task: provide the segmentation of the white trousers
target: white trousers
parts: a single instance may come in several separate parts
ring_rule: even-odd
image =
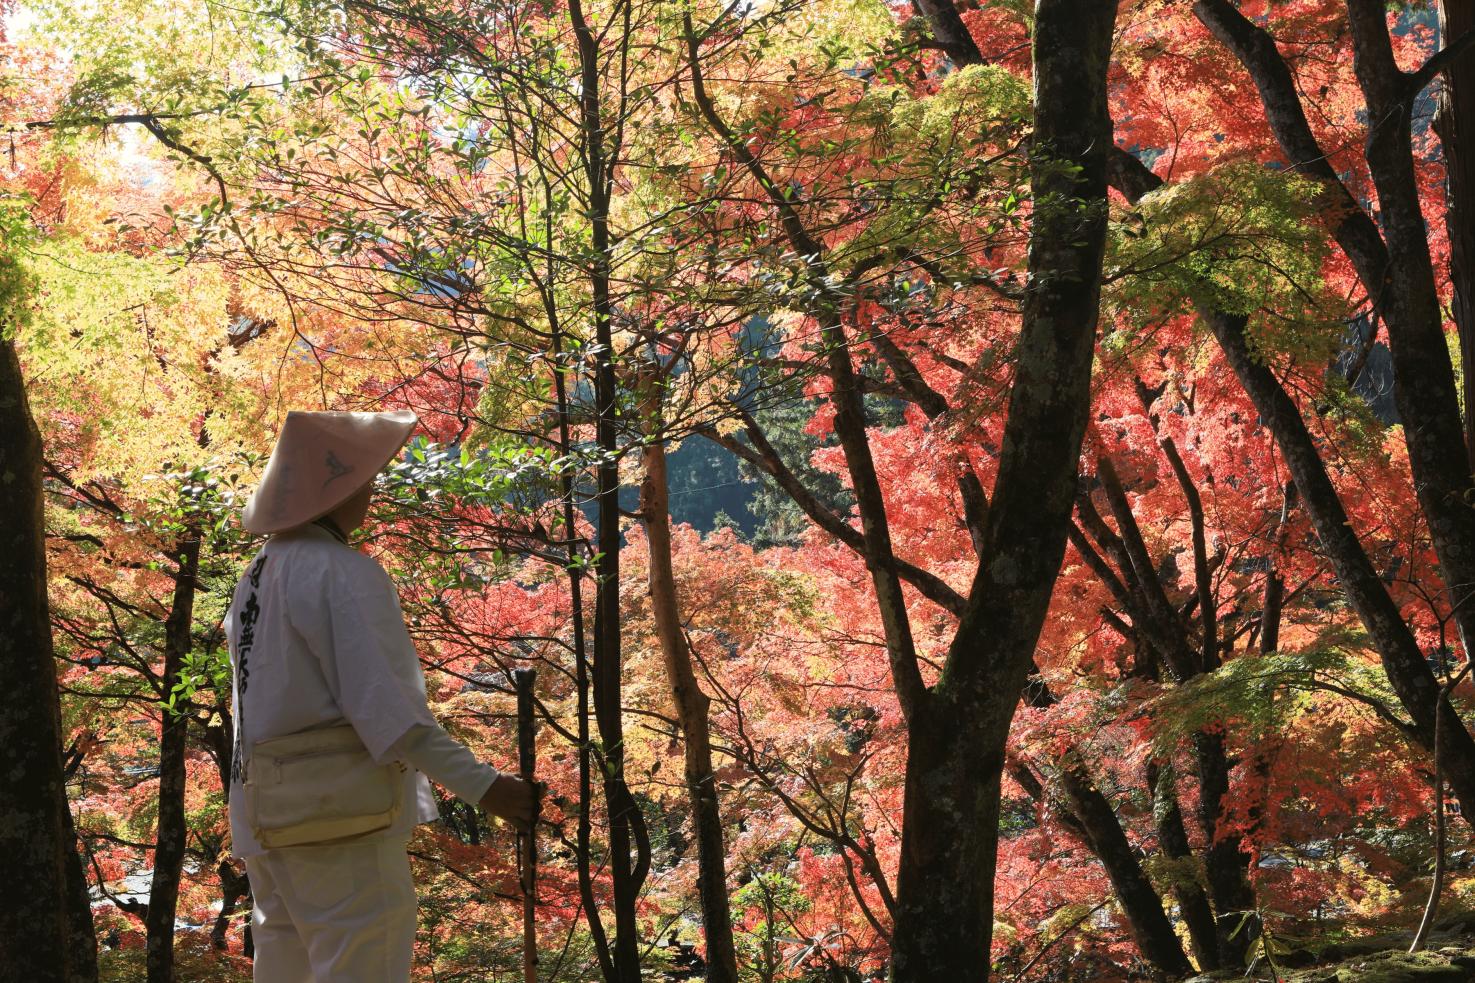
[[[416,897],[407,855],[407,838],[393,834],[341,845],[296,847],[272,850],[245,860],[255,905],[252,926],[255,949],[253,980],[257,983],[409,983],[417,915]]]

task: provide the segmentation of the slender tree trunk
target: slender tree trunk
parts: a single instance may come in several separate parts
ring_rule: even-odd
[[[1254,896],[1248,880],[1249,856],[1234,842],[1219,837],[1219,820],[1229,789],[1229,763],[1223,734],[1200,731],[1192,736],[1200,791],[1198,817],[1206,842],[1204,861],[1209,891],[1217,913],[1217,945],[1222,966],[1243,966],[1253,934],[1251,925],[1243,923],[1246,912],[1254,908]],[[1214,619],[1201,613],[1205,636],[1198,652],[1193,649],[1162,583],[1110,457],[1102,453],[1098,459],[1098,473],[1120,533],[1122,547],[1131,569],[1122,571],[1138,585],[1146,611],[1137,619],[1140,632],[1152,639],[1174,679],[1182,685],[1219,664],[1211,633]],[[1201,540],[1195,553],[1201,581],[1208,580]],[[1200,605],[1217,603],[1206,586],[1200,588]],[[1196,493],[1189,498],[1198,525],[1202,523]]]
[[[211,930],[211,945],[216,951],[223,952],[228,949],[227,940],[230,923],[241,906],[242,902],[249,898],[249,883],[247,875],[237,868],[229,857],[222,857],[216,867],[221,887],[222,903]]]
[[[1297,498],[1296,485],[1291,481],[1284,485],[1282,509],[1275,529],[1270,539],[1272,545],[1265,555],[1266,566],[1259,629],[1258,651],[1262,656],[1277,653],[1285,598],[1285,582],[1280,570],[1280,563],[1289,533],[1289,520]],[[1250,807],[1250,836],[1258,836],[1263,830],[1269,784],[1271,780],[1272,752],[1263,747],[1258,749],[1250,766],[1251,773],[1264,790],[1259,800]]]
[[[1065,795],[1063,814],[1067,819],[1066,827],[1098,858],[1105,870],[1143,960],[1164,977],[1185,976],[1191,969],[1159,893],[1142,867],[1137,850],[1131,844],[1111,802],[1100,789],[1078,751],[1070,747],[1063,756],[1059,783]],[[1057,698],[1038,678],[1025,687],[1025,703],[1039,710],[1054,705]],[[1037,801],[1045,792],[1026,770],[1011,772]],[[1212,946],[1214,924],[1210,913],[1208,937]],[[1203,910],[1209,911],[1206,898]]]
[[[632,855],[635,825],[642,821],[625,779],[622,704],[622,654],[619,607],[621,533],[615,416],[617,409],[617,385],[610,351],[612,344],[608,306],[608,278],[601,285],[606,312],[596,315],[596,398],[598,405],[597,443],[602,459],[597,468],[598,550],[593,649],[593,706],[600,739],[599,753],[609,825],[609,864],[612,880],[615,921],[614,962],[618,983],[638,983],[640,977],[636,901],[644,876],[638,868],[646,865]]]
[[[1438,915],[1446,871],[1447,827],[1444,805],[1444,778],[1441,767],[1442,755],[1441,728],[1437,719],[1436,723],[1433,783],[1434,787],[1435,861],[1430,890],[1420,924],[1408,951],[1416,954],[1424,947]],[[1457,674],[1448,679],[1441,689],[1440,700],[1447,700],[1449,695],[1473,665],[1467,660],[1465,667]]]
[[[1252,858],[1241,849],[1238,839],[1221,836],[1219,826],[1229,788],[1229,762],[1222,733],[1197,732],[1192,738],[1199,780],[1199,822],[1207,841],[1203,859],[1210,892],[1217,913],[1216,930],[1221,964],[1228,967],[1245,966],[1251,944],[1259,932],[1253,915],[1256,905],[1255,896],[1247,875]]]
[[[0,772],[0,856],[5,856],[8,881],[19,895],[0,907],[0,964],[8,978],[45,983],[97,980],[96,945],[63,776],[58,693],[48,610],[40,435],[31,416],[19,360],[12,342],[2,334],[8,320],[0,311],[0,512],[5,518],[0,531],[0,691]]]
[[[672,563],[666,451],[664,445],[655,439],[644,450],[645,473],[640,504],[649,543],[649,592],[653,616],[684,744],[686,783],[698,853],[698,886],[706,945],[707,979],[710,983],[737,983],[738,975],[726,878],[724,835],[713,767],[709,722],[710,699],[699,685],[682,625]]]
[[[1180,871],[1175,874],[1172,889],[1179,902],[1180,914],[1188,931],[1195,958],[1201,970],[1213,970],[1222,968],[1214,914],[1207,895],[1197,878]],[[1153,797],[1153,810],[1160,848],[1165,855],[1182,864],[1195,863],[1195,858],[1188,839],[1180,806],[1174,789],[1170,770],[1149,761],[1147,768],[1147,782]]]
[[[589,695],[590,691],[589,652],[585,629],[582,557],[576,533],[575,479],[567,465],[560,477],[560,494],[565,538],[568,544],[568,573],[574,649],[578,752],[578,812],[576,834],[576,863],[580,898],[602,976],[608,982],[617,978],[612,954],[593,887],[592,828],[592,758]],[[570,406],[566,373],[569,369],[563,359],[562,334],[555,309],[549,308],[550,323],[555,326],[552,341],[552,360],[559,428],[560,457],[565,461],[571,460]]]
[[[615,934],[612,954],[616,978],[607,983],[638,983],[641,977],[636,902],[649,868],[650,852],[641,812],[626,783],[622,712],[622,663],[619,608],[621,546],[618,459],[618,424],[619,404],[612,327],[614,307],[610,292],[613,246],[608,216],[613,184],[601,99],[600,40],[587,20],[580,0],[570,0],[569,10],[579,54],[581,92],[580,121],[591,230],[590,280],[595,338],[596,442],[600,456],[597,471],[598,548],[593,677],[594,710],[602,744],[600,751],[609,824],[609,867],[612,879]]]
[[[1078,760],[1067,760],[1061,768],[1061,783],[1074,815],[1088,839],[1090,846],[1107,871],[1116,900],[1126,914],[1129,927],[1143,959],[1162,976],[1174,978],[1188,975],[1192,969],[1156,889],[1143,871],[1136,853],[1109,803],[1094,785],[1084,767]]]
[[[1439,685],[1401,613],[1359,541],[1297,407],[1270,370],[1251,354],[1244,333],[1243,317],[1211,312],[1208,319],[1230,364],[1277,441],[1304,504],[1341,585],[1378,650],[1388,679],[1415,725],[1408,736],[1432,754],[1436,714],[1443,713],[1441,743],[1447,750],[1444,763],[1451,784],[1466,810],[1475,810],[1475,740],[1450,707],[1437,700]]]
[[[211,930],[212,947],[218,951],[227,950],[230,922],[242,907],[249,913],[251,905],[249,880],[243,866],[228,855],[220,855],[216,865],[221,894],[221,906]],[[228,806],[230,793],[230,768],[234,730],[228,701],[223,693],[217,693],[210,711],[214,722],[203,727],[202,743],[215,764],[224,800]],[[251,955],[249,914],[244,929],[244,939],[247,956]]]
[[[612,880],[615,935],[612,952],[616,977],[607,983],[638,983],[641,977],[636,902],[643,878],[641,861],[632,855],[636,824],[642,822],[636,803],[625,782],[622,707],[622,661],[619,608],[621,534],[615,418],[617,410],[616,382],[610,350],[612,345],[608,308],[596,317],[597,368],[595,389],[598,406],[597,442],[602,458],[597,468],[598,550],[592,675],[593,707],[601,744],[597,756],[601,766],[608,819],[609,866]],[[606,278],[602,285],[606,305],[608,282]]]
[[[156,841],[147,917],[147,983],[172,983],[174,976],[173,944],[178,897],[188,831],[185,814],[186,759],[189,706],[181,702],[172,710],[161,706],[160,771]],[[181,678],[183,665],[192,645],[193,610],[197,589],[201,540],[198,532],[189,535],[176,546],[175,559],[177,565],[171,608],[165,623],[165,658],[162,696],[167,702]]]
[[[1475,54],[1468,54],[1445,69],[1439,102],[1433,123],[1436,134],[1440,137],[1446,174],[1446,228],[1450,242],[1449,273],[1453,287],[1452,310],[1460,341],[1461,377],[1467,447],[1475,460],[1475,151],[1467,144],[1475,138]],[[1439,33],[1445,44],[1475,28],[1475,6],[1467,0],[1439,0]]]

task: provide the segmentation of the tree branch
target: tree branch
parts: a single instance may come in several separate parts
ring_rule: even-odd
[[[1406,99],[1410,102],[1414,99],[1441,73],[1449,69],[1455,62],[1475,48],[1475,28],[1472,28],[1431,56],[1421,67],[1414,71],[1406,74],[1407,84]]]

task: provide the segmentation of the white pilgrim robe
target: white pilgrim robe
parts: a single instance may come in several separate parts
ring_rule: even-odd
[[[393,584],[378,563],[344,544],[322,527],[308,526],[271,538],[243,575],[226,617],[226,632],[235,675],[236,763],[253,742],[344,721],[351,723],[376,761],[401,760],[413,766],[404,772],[406,808],[394,828],[345,843],[263,850],[245,820],[240,770],[233,768],[230,814],[234,855],[244,859],[253,892],[254,979],[259,983],[408,983],[416,924],[416,896],[405,850],[409,829],[438,815],[425,773],[468,802],[478,802],[497,775],[483,764],[438,725],[428,709],[423,672],[406,629]]]
[[[377,836],[404,838],[414,825],[439,817],[425,772],[466,802],[477,803],[498,774],[445,732],[428,710],[424,675],[405,625],[393,582],[375,560],[342,543],[327,530],[313,524],[272,537],[248,567],[237,587],[225,624],[233,668],[237,764],[249,769],[249,748],[255,742],[345,721],[352,724],[376,762],[406,761],[404,809],[397,825]],[[233,766],[230,815],[234,856],[245,858],[264,853],[246,821],[241,769]]]

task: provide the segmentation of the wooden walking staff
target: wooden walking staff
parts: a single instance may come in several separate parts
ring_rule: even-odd
[[[526,831],[519,831],[517,841],[521,887],[523,899],[523,971],[524,983],[537,983],[537,961],[535,915],[536,865],[535,830],[541,795],[535,798],[533,821]],[[533,691],[536,671],[532,669],[517,669],[512,672],[517,698],[518,744],[520,777],[530,783],[534,783],[535,755],[535,734],[533,710]]]

